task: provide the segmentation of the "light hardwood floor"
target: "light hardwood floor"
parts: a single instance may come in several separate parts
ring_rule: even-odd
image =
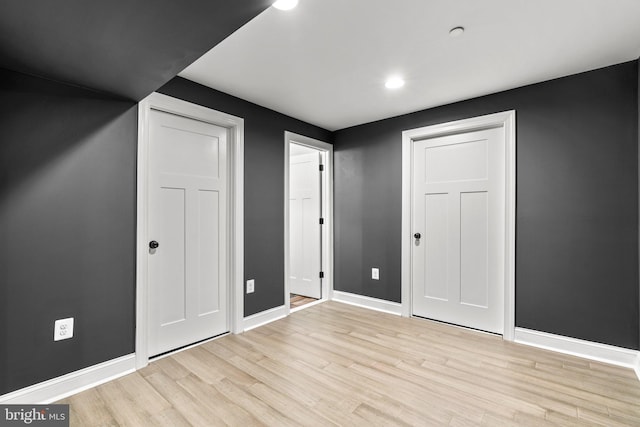
[[[311,303],[318,301],[318,299],[313,298],[295,294],[290,294],[290,308],[292,309],[304,306]]]
[[[640,383],[631,370],[506,342],[499,337],[420,319],[407,319],[328,301],[298,312],[286,318],[240,335],[230,335],[153,362],[143,370],[76,395],[61,402],[70,404],[72,426],[143,426],[152,425],[175,426],[248,426],[259,425],[282,426],[395,426],[464,426],[577,425],[640,426]]]

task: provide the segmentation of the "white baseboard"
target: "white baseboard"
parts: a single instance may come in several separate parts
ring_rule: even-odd
[[[40,383],[22,389],[0,396],[0,404],[48,404],[136,371],[135,354],[131,354],[77,371]]]
[[[332,300],[343,303],[365,308],[400,316],[402,313],[402,304],[361,295],[334,290],[332,294]]]
[[[515,342],[518,343],[576,356],[633,369],[640,380],[640,351],[633,350],[599,343],[583,340],[552,334],[521,328],[515,328]]]
[[[272,322],[278,320],[287,316],[287,308],[284,304],[283,306],[276,307],[244,318],[243,327],[243,331],[247,331]]]

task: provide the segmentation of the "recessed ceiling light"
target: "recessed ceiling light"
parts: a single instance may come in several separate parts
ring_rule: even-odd
[[[298,3],[298,0],[277,0],[271,5],[276,8],[280,10],[290,10],[296,7]]]
[[[390,77],[385,83],[385,87],[389,89],[395,89],[400,88],[404,86],[405,82],[402,78],[398,77]]]
[[[463,34],[465,30],[464,27],[458,26],[460,27],[456,27],[450,30],[450,36],[455,37],[457,37]]]

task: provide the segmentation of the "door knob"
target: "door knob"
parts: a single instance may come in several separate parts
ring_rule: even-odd
[[[419,239],[421,238],[421,234],[419,233],[415,233],[414,236],[415,239]]]
[[[154,249],[158,248],[159,247],[159,243],[157,241],[153,240],[149,242],[149,248]]]

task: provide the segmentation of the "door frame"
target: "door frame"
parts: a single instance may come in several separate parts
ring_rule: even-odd
[[[324,219],[324,226],[321,240],[322,248],[322,256],[321,269],[324,273],[324,277],[321,281],[321,298],[319,302],[327,301],[332,298],[333,286],[333,267],[334,263],[333,244],[333,145],[325,142],[291,132],[285,130],[284,141],[284,245],[285,250],[284,259],[284,290],[285,312],[287,316],[291,312],[289,300],[290,282],[289,283],[290,267],[289,258],[290,254],[289,233],[290,222],[289,213],[289,192],[290,169],[289,161],[290,153],[290,143],[293,143],[315,149],[324,153],[324,170],[322,174],[322,191],[321,198],[322,210],[321,214]]]
[[[149,240],[148,231],[148,207],[149,185],[148,177],[149,145],[149,116],[152,109],[201,121],[226,128],[228,140],[228,204],[228,234],[227,238],[228,270],[228,320],[231,333],[242,332],[244,313],[243,286],[244,268],[244,119],[162,94],[153,93],[138,104],[137,195],[136,276],[136,327],[135,344],[136,364],[137,370],[145,367],[149,363],[148,346],[148,273],[147,244]]]
[[[402,131],[402,223],[401,266],[402,316],[407,317],[412,316],[412,292],[411,227],[412,222],[411,209],[413,149],[415,141],[491,128],[504,128],[505,138],[505,222],[504,299],[503,340],[513,341],[515,332],[515,234],[516,182],[516,110],[512,110],[503,112],[408,130]]]

